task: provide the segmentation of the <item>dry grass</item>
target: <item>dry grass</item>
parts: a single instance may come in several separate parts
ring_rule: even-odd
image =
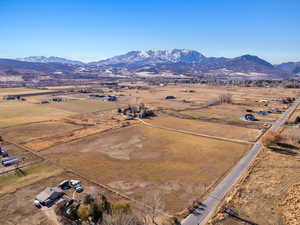
[[[167,116],[161,116],[148,120],[144,120],[154,125],[162,126],[176,129],[189,131],[197,133],[221,137],[251,141],[255,141],[257,137],[261,132],[256,129],[251,129],[239,126],[233,126],[224,124],[207,122],[196,120],[183,119]]]
[[[38,93],[49,92],[49,90],[40,90],[36,89],[22,88],[1,88],[0,91],[0,96],[12,95],[21,94]]]
[[[27,175],[23,176],[17,175],[13,172],[3,175],[0,178],[0,195],[2,195],[9,192],[14,192],[18,189],[24,186],[26,186],[51,176],[54,176],[60,174],[63,170],[61,169],[48,164],[49,163],[43,163],[35,165],[22,169],[22,171]]]
[[[300,213],[299,208],[295,202],[296,194],[293,198],[292,194],[297,192],[292,185],[299,182],[300,178],[299,174],[300,170],[299,158],[299,150],[295,149],[293,150],[287,149],[281,152],[271,151],[266,149],[258,156],[258,162],[250,175],[242,184],[237,187],[237,193],[233,196],[228,197],[229,202],[225,206],[231,208],[243,218],[258,224],[271,225],[277,224],[280,225],[295,225],[299,223],[293,223],[299,214]],[[211,224],[218,225],[229,225],[240,224],[240,222],[224,215],[219,214]],[[298,154],[294,156],[284,153],[287,151],[292,151]]]
[[[12,141],[16,143],[24,143],[31,142],[37,139],[41,139],[45,138],[61,136],[65,135],[70,132],[77,129],[79,129],[82,127],[75,125],[66,123],[62,121],[51,121],[47,122],[40,122],[36,123],[24,124],[16,126],[12,126],[0,129],[0,136],[2,136],[5,140]]]
[[[62,144],[40,152],[49,158],[49,159],[78,171],[92,179],[109,185],[125,193],[138,199],[147,191],[157,189],[164,193],[164,200],[167,204],[167,209],[174,212],[181,209],[190,200],[205,193],[204,185],[208,186],[221,176],[248,150],[248,146],[234,143],[219,141],[155,129],[137,126],[116,130],[102,134],[91,136],[66,144]]]
[[[1,102],[0,105],[1,109],[0,114],[0,127],[5,127],[25,123],[44,121],[53,119],[57,120],[73,114],[73,113],[59,109],[52,108],[47,105],[33,104],[26,102],[13,101],[9,102]]]

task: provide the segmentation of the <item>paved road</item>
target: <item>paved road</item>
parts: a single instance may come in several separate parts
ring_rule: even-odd
[[[257,141],[253,146],[249,152],[242,158],[225,178],[217,185],[215,189],[211,192],[203,203],[204,207],[203,206],[197,209],[194,213],[190,215],[182,221],[182,225],[202,225],[206,224],[213,215],[216,208],[221,202],[225,196],[239,180],[244,172],[247,170],[255,158],[262,148],[261,142]],[[281,117],[275,122],[273,124],[270,130],[277,130],[280,126],[284,124],[291,114],[297,107],[300,101],[298,98],[295,103],[287,110],[283,113]]]
[[[155,128],[162,129],[175,132],[187,134],[191,135],[204,137],[214,139],[225,141],[241,143],[242,144],[254,144],[254,142],[251,142],[243,140],[228,138],[221,137],[204,134],[192,132],[191,131],[181,130],[178,129],[161,126],[151,124],[139,118],[136,120],[138,120],[143,123],[143,124],[148,126],[151,127]]]

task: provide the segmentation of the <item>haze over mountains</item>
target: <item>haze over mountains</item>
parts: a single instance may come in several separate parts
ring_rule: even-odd
[[[50,56],[51,57],[39,56],[28,56],[30,57],[18,58],[15,60],[30,62],[50,63],[59,63],[68,64],[83,65],[84,63],[80,61],[76,60],[71,60],[60,57]]]
[[[19,58],[15,60],[7,59],[0,59],[0,69],[2,73],[7,75],[12,74],[11,69],[14,73],[31,72],[37,71],[41,73],[61,72],[66,73],[93,73],[125,75],[128,76],[132,75],[145,76],[165,74],[169,74],[202,77],[200,76],[208,77],[238,79],[274,79],[295,77],[296,73],[300,73],[300,62],[291,62],[274,65],[256,56],[249,55],[245,55],[233,58],[217,57],[207,57],[195,50],[179,49],[166,50],[132,51],[125,54],[94,62],[84,63],[80,61],[67,59],[59,57],[32,56],[23,58]]]

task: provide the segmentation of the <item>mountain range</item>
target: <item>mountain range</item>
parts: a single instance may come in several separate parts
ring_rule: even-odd
[[[30,71],[37,71],[40,73],[48,73],[60,71],[66,73],[82,72],[83,71],[97,73],[103,73],[108,71],[112,74],[141,75],[149,75],[172,74],[176,75],[214,77],[246,79],[261,79],[270,78],[274,79],[295,77],[296,73],[300,73],[300,62],[291,62],[274,65],[256,56],[249,55],[245,55],[233,58],[217,57],[207,57],[195,50],[179,49],[166,50],[132,51],[125,54],[102,60],[96,62],[84,63],[80,61],[73,60],[57,57],[32,56],[23,58],[19,58],[15,60],[7,59],[0,59],[0,74],[6,73],[12,70],[19,72]]]
[[[39,56],[28,56],[30,57],[19,58],[15,59],[19,61],[31,62],[48,63],[56,63],[71,64],[80,65],[84,65],[84,63],[80,61],[76,60],[71,60],[60,57],[50,56],[51,57]]]

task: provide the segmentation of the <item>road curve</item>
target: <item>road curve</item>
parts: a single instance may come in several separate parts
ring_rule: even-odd
[[[254,160],[258,153],[261,151],[262,147],[261,142],[260,144],[259,139],[252,147],[246,155],[236,164],[228,175],[217,185],[213,191],[209,193],[206,199],[203,203],[204,207],[202,206],[198,208],[195,212],[184,219],[181,224],[184,225],[202,225],[206,224],[213,215],[216,208],[221,202],[225,196],[239,180],[244,172],[246,171]],[[281,126],[282,126],[289,117],[295,110],[299,104],[300,98],[298,98],[293,105],[286,110],[278,120],[274,122],[272,126],[269,130],[273,130],[273,131],[277,130]]]

